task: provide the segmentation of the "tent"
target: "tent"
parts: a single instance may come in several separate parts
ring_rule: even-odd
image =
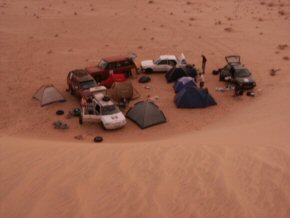
[[[134,93],[134,89],[132,84],[130,80],[124,80],[126,81],[118,82],[114,82],[111,87],[108,91],[109,96],[115,101],[118,102],[123,98],[127,99],[128,100],[132,99]]]
[[[56,102],[62,102],[66,101],[65,99],[57,89],[52,85],[43,85],[37,90],[33,97],[35,99],[39,100],[41,105],[42,106],[43,106]]]
[[[166,118],[162,111],[153,102],[146,100],[148,101],[141,101],[136,103],[133,107],[129,109],[126,115],[126,116],[134,122],[142,129],[150,127],[154,125],[160,124],[166,122]]]
[[[174,87],[174,89],[176,93],[183,89],[184,87],[195,86],[196,88],[196,84],[194,78],[187,76],[188,77],[183,77],[179,79],[178,80],[175,84]]]
[[[177,93],[174,100],[177,107],[178,108],[203,108],[217,104],[214,99],[208,92],[207,90],[200,89],[193,86],[191,87],[186,87]]]
[[[178,79],[182,77],[187,76],[187,75],[184,69],[180,67],[174,67],[170,69],[165,75],[166,78],[168,83],[177,81]]]
[[[179,78],[181,78],[185,76],[189,76],[195,79],[196,82],[197,73],[196,69],[191,65],[180,65],[175,67],[174,67],[169,70],[165,75],[166,78],[168,83],[172,82],[176,82]]]

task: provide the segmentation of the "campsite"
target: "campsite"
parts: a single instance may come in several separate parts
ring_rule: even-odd
[[[172,0],[136,1],[130,0],[108,1],[99,0],[65,1],[2,0],[0,4],[0,42],[1,46],[0,65],[1,90],[0,140],[0,217],[42,218],[57,217],[63,218],[80,217],[160,217],[201,218],[224,217],[251,218],[289,218],[290,192],[290,147],[289,128],[290,118],[289,109],[290,77],[289,72],[290,46],[289,35],[290,5],[288,0],[271,1],[254,0],[234,1],[228,0],[206,1],[197,0],[183,1]],[[105,113],[98,117],[97,110],[103,107],[112,113],[109,124]],[[241,57],[241,65],[233,61],[226,62],[224,57]],[[173,54],[177,58],[184,53],[184,61],[172,62]],[[82,99],[91,97],[94,92],[92,103],[88,100],[82,105]],[[164,62],[171,66],[165,68],[156,67]],[[119,106],[122,116],[115,109],[115,105]],[[247,75],[236,73],[242,69]],[[111,98],[105,97],[105,91]]]

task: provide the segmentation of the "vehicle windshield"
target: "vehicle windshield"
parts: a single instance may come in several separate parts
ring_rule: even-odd
[[[106,68],[108,64],[105,60],[101,59],[98,65],[98,67],[103,68],[101,69],[105,69]]]
[[[236,77],[249,77],[251,75],[250,72],[246,69],[236,69],[235,74]]]
[[[117,113],[120,111],[118,107],[115,105],[110,105],[102,107],[102,115],[109,115]]]
[[[89,89],[93,87],[96,87],[96,82],[93,80],[90,80],[86,81],[80,82],[80,85],[81,89]]]
[[[159,64],[160,60],[161,59],[153,59],[153,63],[157,65]]]

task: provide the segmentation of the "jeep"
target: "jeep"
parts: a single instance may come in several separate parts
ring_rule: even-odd
[[[252,78],[251,73],[248,69],[241,64],[240,60],[240,56],[234,55],[231,56],[226,56],[225,58],[227,62],[227,65],[222,68],[218,69],[219,75],[219,80],[222,81],[228,81],[236,85],[238,85],[244,89],[253,89],[256,85],[256,81]]]
[[[128,78],[132,73],[133,71],[137,72],[137,67],[135,63],[134,62],[134,57],[130,56],[127,57],[123,56],[113,56],[115,57],[110,57],[104,58],[100,60],[98,65],[85,68],[88,72],[95,80],[98,83],[107,79],[108,79],[111,74],[117,74],[124,73]]]
[[[68,91],[72,94],[70,95],[75,95],[79,97],[87,96],[91,94],[92,90],[98,86],[96,82],[92,76],[85,70],[81,69],[77,69],[69,72],[67,78]]]

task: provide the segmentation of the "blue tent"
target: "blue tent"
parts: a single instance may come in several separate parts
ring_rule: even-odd
[[[177,93],[174,100],[177,107],[178,108],[203,108],[217,104],[214,99],[208,92],[207,90],[200,89],[193,86],[191,87],[186,87]]]
[[[183,65],[185,66],[178,65],[178,66],[171,68],[165,75],[166,79],[168,83],[172,82],[176,82],[179,79],[185,76],[189,76],[194,78],[195,80],[197,76],[197,72],[195,68],[191,65]]]
[[[183,89],[185,87],[195,86],[196,88],[196,84],[194,78],[187,76],[188,77],[183,77],[179,79],[178,80],[174,86],[175,91],[176,93]]]

